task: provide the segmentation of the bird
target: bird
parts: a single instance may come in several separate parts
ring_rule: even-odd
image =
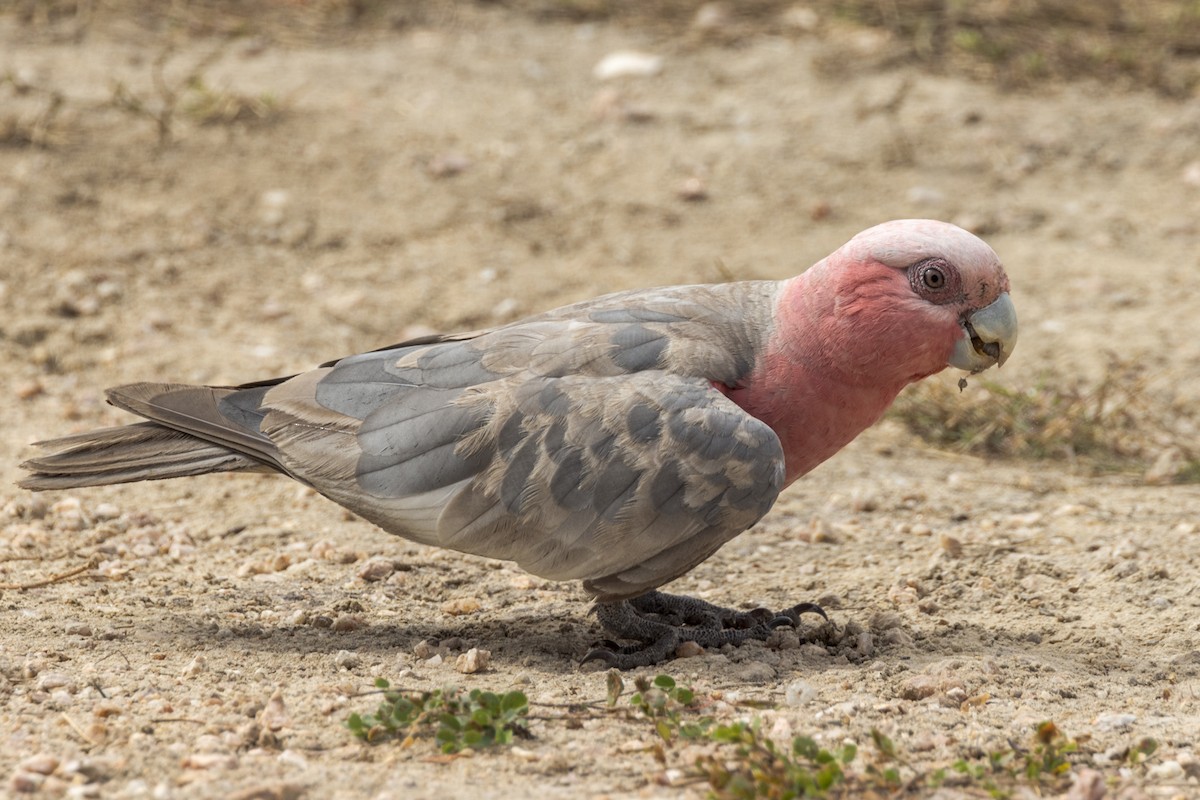
[[[107,400],[144,420],[36,443],[44,452],[24,462],[20,487],[53,490],[227,472],[279,473],[298,481],[389,533],[424,544],[507,561],[542,579],[582,582],[607,638],[583,656],[625,669],[667,661],[684,640],[709,648],[767,638],[778,626],[799,625],[800,613],[826,614],[816,603],[801,603],[782,612],[738,611],[659,589],[693,569],[768,513],[783,489],[829,458],[881,417],[903,387],[951,367],[974,373],[1006,363],[1017,341],[1017,320],[1008,278],[997,254],[977,236],[944,221],[907,219],[876,224],[794,277],[628,290],[586,300],[487,329],[423,337],[325,363],[298,374],[225,387],[143,382],[107,389]]]

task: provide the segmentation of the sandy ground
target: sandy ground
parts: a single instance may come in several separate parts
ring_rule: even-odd
[[[1022,322],[1022,343],[999,379],[1010,385],[1102,375],[1109,352],[1142,363],[1195,403],[1199,372],[1200,105],[1082,83],[1019,96],[906,68],[873,69],[888,42],[872,34],[761,36],[727,47],[684,33],[664,39],[602,24],[541,24],[511,13],[465,8],[450,17],[336,46],[286,46],[259,39],[228,44],[202,72],[211,96],[234,110],[265,93],[276,99],[270,120],[199,125],[197,112],[178,111],[161,146],[153,120],[112,106],[115,82],[153,109],[164,100],[151,79],[163,41],[132,29],[94,30],[80,42],[55,42],[0,18],[0,71],[68,98],[46,131],[35,124],[48,96],[5,87],[0,109],[10,130],[37,131],[43,146],[0,146],[0,395],[6,408],[0,460],[0,582],[30,583],[92,563],[81,576],[0,598],[0,794],[31,788],[48,797],[699,797],[703,785],[664,786],[647,724],[622,718],[535,721],[523,748],[433,764],[432,745],[363,747],[341,725],[378,675],[406,687],[520,688],[542,704],[603,699],[604,672],[576,663],[599,633],[579,588],[535,580],[511,567],[394,540],[285,479],[228,476],[35,496],[13,487],[30,441],[125,420],[102,402],[104,386],[139,380],[233,383],[287,373],[425,331],[471,328],[623,287],[793,275],[862,228],[891,217],[934,216],[980,229],[1006,262]],[[1199,797],[1200,487],[1143,485],[1137,476],[1094,478],[1064,462],[995,463],[933,450],[888,421],[790,489],[767,519],[672,587],[722,603],[777,607],[820,598],[839,627],[832,645],[749,646],[661,666],[710,696],[723,719],[760,714],[767,730],[865,742],[872,726],[890,735],[918,773],[1028,739],[1034,723],[1053,718],[1131,795]],[[601,82],[591,71],[606,54],[631,48],[664,57],[661,74]],[[172,87],[219,42],[179,41],[164,74]],[[1149,766],[1118,772],[1122,749],[1148,735],[1161,743]],[[491,650],[490,669],[470,676],[455,672],[456,649]],[[377,582],[359,576],[373,557],[397,568]],[[449,640],[432,661],[413,653],[425,639]],[[667,765],[686,770],[695,752],[676,746]],[[739,697],[774,704],[761,712],[730,704]]]

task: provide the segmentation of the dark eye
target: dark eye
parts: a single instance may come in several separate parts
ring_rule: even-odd
[[[936,266],[931,265],[922,270],[920,276],[921,281],[926,288],[933,291],[940,291],[946,286],[946,278],[945,274],[941,268]]]

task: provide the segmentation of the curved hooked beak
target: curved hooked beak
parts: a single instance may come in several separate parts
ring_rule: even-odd
[[[949,361],[950,366],[976,373],[995,365],[1002,366],[1011,354],[1017,341],[1018,329],[1015,307],[1008,293],[1002,293],[990,305],[969,314],[964,318],[962,324],[964,335],[956,343]]]

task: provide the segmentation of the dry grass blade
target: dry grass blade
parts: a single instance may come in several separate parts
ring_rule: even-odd
[[[1147,471],[1164,452],[1178,453],[1168,481],[1200,482],[1200,450],[1195,439],[1200,426],[1195,407],[1171,397],[1161,386],[1162,381],[1138,364],[1111,359],[1105,376],[1094,384],[1078,379],[1060,379],[1047,375],[1025,388],[1012,388],[976,378],[965,394],[944,382],[928,381],[904,392],[891,413],[917,435],[936,445],[971,454],[1008,458],[1063,459],[1095,472]]]

